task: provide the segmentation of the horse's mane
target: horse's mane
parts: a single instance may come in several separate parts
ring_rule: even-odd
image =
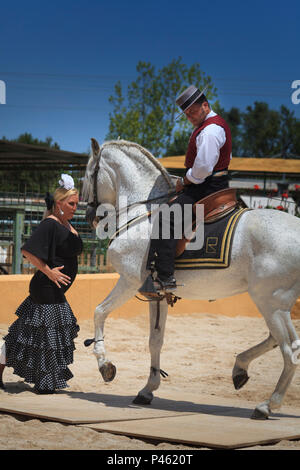
[[[115,146],[120,148],[125,146],[129,147],[133,147],[136,148],[150,160],[160,171],[170,187],[174,186],[171,180],[171,177],[167,171],[159,161],[159,159],[158,159],[152,155],[149,151],[139,144],[134,142],[123,140],[113,140],[111,141],[107,141],[103,143],[101,147],[101,152],[105,147],[110,146]]]
[[[161,173],[170,188],[174,187],[171,176],[159,161],[159,159],[155,158],[149,151],[137,143],[129,141],[123,140],[113,140],[111,141],[107,141],[102,144],[100,148],[100,157],[103,150],[107,147],[113,146],[118,148],[124,151],[123,147],[133,147],[139,150]],[[88,162],[82,188],[82,194],[83,200],[88,200],[91,182],[91,178],[93,174],[95,166],[93,163],[93,156],[91,156]]]

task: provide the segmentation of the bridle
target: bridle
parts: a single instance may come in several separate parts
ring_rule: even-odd
[[[93,189],[93,201],[88,203],[88,207],[94,208],[93,209],[94,214],[93,219],[95,219],[98,206],[101,204],[98,200],[97,182],[98,178],[98,174],[100,167],[100,158],[99,158],[95,167],[94,171],[92,175]],[[128,206],[117,211],[116,215],[117,217],[122,214],[122,210],[127,210],[133,207],[141,204],[145,204],[174,196],[180,194],[173,190],[159,196],[152,198],[134,202]],[[130,222],[134,221],[138,216],[130,221]],[[145,215],[149,215],[146,212]]]
[[[99,205],[100,204],[98,200],[97,189],[97,184],[98,174],[100,167],[100,158],[99,158],[96,165],[92,176],[93,182],[93,202],[88,202],[88,205],[95,208],[95,211]]]

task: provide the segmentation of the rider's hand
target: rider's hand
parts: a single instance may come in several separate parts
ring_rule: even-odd
[[[61,270],[65,267],[63,266],[59,266],[61,267],[56,267],[51,269],[49,273],[47,274],[48,278],[52,281],[60,288],[61,288],[60,284],[59,283],[66,285],[70,284],[71,282],[71,278],[67,275],[61,272]]]
[[[182,191],[184,187],[183,178],[181,177],[179,177],[176,182],[176,186],[175,191],[178,192]]]

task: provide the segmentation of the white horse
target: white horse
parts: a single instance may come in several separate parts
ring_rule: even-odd
[[[223,269],[178,270],[176,274],[178,286],[176,293],[179,297],[189,299],[216,299],[248,292],[264,318],[270,333],[267,339],[248,350],[237,355],[232,374],[233,382],[236,389],[241,388],[248,380],[247,370],[251,361],[275,347],[280,347],[284,363],[282,372],[275,389],[270,397],[254,409],[252,419],[266,419],[272,411],[280,407],[285,393],[295,373],[300,342],[290,317],[290,311],[300,294],[300,219],[273,209],[259,209],[245,212],[241,217],[236,228],[232,246],[230,267]],[[156,158],[139,145],[121,140],[104,143],[101,148],[96,140],[92,138],[92,153],[87,166],[83,188],[83,199],[95,205],[106,203],[112,204],[118,211],[120,196],[128,197],[128,206],[140,201],[152,200],[174,190],[174,183],[172,178]],[[146,269],[146,265],[150,239],[149,222],[147,217],[142,217],[139,223],[140,237],[130,236],[130,232],[136,229],[136,225],[130,226],[126,237],[117,237],[113,239],[108,251],[111,264],[121,276],[111,293],[95,308],[95,338],[94,353],[104,380],[108,381],[114,379],[115,367],[107,358],[103,340],[104,322],[109,313],[123,304],[135,295],[149,273]],[[156,302],[150,302],[150,332],[149,345],[151,357],[150,375],[145,386],[138,394],[133,402],[141,404],[150,404],[153,398],[153,391],[159,388],[160,380],[160,354],[163,343],[168,306],[166,300],[161,302],[159,324],[156,323],[157,317]],[[129,220],[137,215],[146,213],[149,208],[149,202],[129,208]]]

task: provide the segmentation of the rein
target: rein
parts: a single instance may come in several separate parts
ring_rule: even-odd
[[[118,229],[110,239],[109,242],[108,246],[111,246],[110,245],[117,235],[123,230],[136,221],[140,219],[144,220],[143,219],[150,216],[152,212],[150,211],[140,215],[135,216],[134,218],[130,220],[120,227]],[[173,191],[175,192],[170,192],[160,196],[150,199],[142,201],[135,202],[131,204],[125,208],[122,209],[117,211],[117,216],[119,216],[122,212],[122,210],[126,210],[136,205],[143,204],[165,198],[180,194],[179,192]]]
[[[134,202],[128,206],[124,208],[122,208],[116,212],[116,217],[119,217],[122,213],[122,211],[127,210],[133,207],[141,204],[145,204],[174,196],[177,194],[175,190],[169,191],[163,195],[152,198]],[[87,204],[92,207],[94,207],[95,212],[100,204],[98,200],[97,184],[98,174],[100,166],[100,158],[99,158],[96,165],[92,176],[93,182],[93,202]],[[121,231],[124,228],[130,223],[134,222],[136,220],[140,217],[149,216],[150,212],[146,213],[135,217],[118,229],[117,233]],[[109,245],[110,245],[116,234],[114,234],[109,241]]]
[[[100,169],[100,155],[96,165],[92,176],[93,182],[93,202],[87,204],[89,205],[97,209],[97,208],[100,204],[98,200],[97,182],[99,169]],[[139,204],[143,204],[155,201],[166,197],[170,197],[178,193],[175,192],[177,191],[169,191],[169,192],[161,196],[156,197],[151,199],[147,199],[142,201],[138,201],[133,203],[126,207],[126,209],[128,209],[134,206]],[[117,215],[119,215],[120,211],[118,211]],[[101,150],[100,153],[101,155]]]

